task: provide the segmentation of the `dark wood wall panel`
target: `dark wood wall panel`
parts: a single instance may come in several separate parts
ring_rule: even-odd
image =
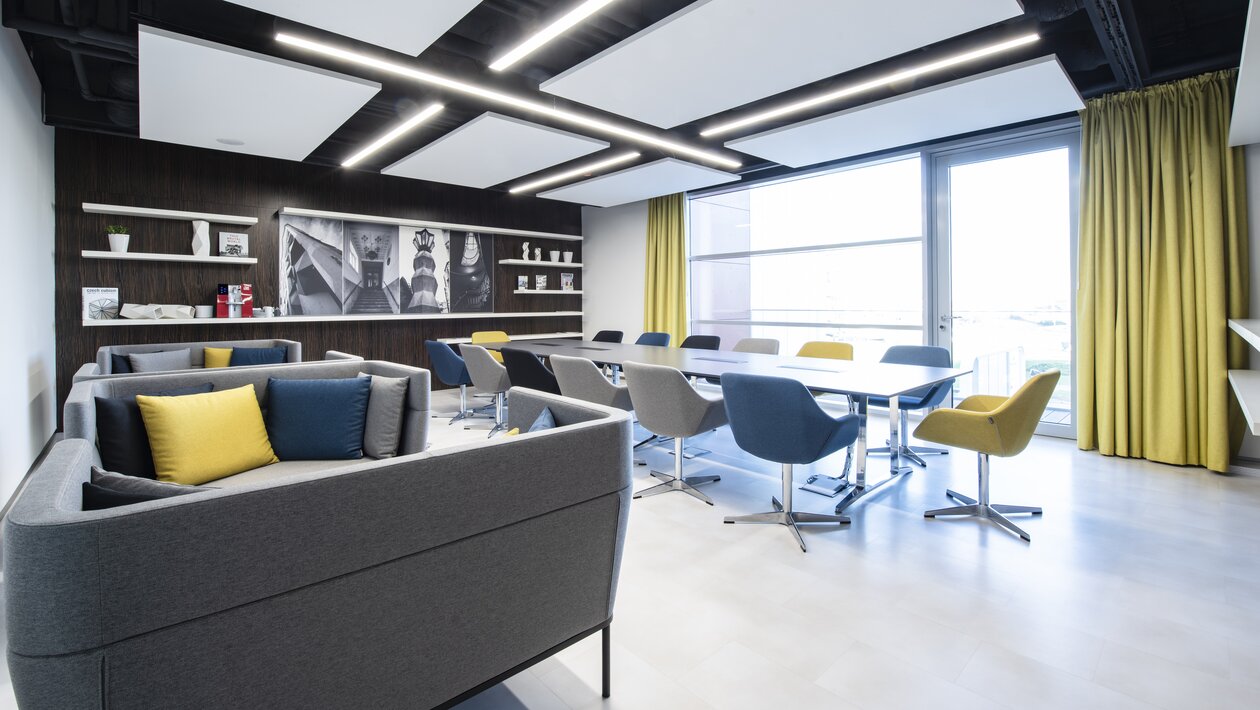
[[[500,318],[291,323],[279,320],[248,323],[97,327],[81,326],[81,287],[118,287],[123,302],[193,304],[212,304],[217,283],[252,283],[257,305],[278,305],[279,209],[294,207],[567,234],[581,234],[580,208],[570,204],[348,170],[164,144],[123,137],[58,129],[56,133],[56,317],[59,409],[69,389],[73,373],[103,345],[278,337],[301,341],[310,360],[331,349],[425,367],[424,339],[468,336],[473,330],[502,330],[517,334],[581,330],[581,317]],[[83,259],[82,249],[108,250],[105,226],[118,223],[131,228],[130,251],[190,254],[191,227],[189,222],[84,214],[83,202],[254,216],[260,221],[252,227],[211,224],[212,254],[220,231],[249,233],[250,256],[259,258],[258,265],[244,266]],[[494,264],[496,312],[580,311],[581,295],[514,295],[517,275],[547,273],[550,288],[559,288],[559,270]],[[525,239],[547,251],[553,248],[575,251],[574,261],[581,261],[581,242],[497,236],[493,259],[519,258]],[[575,288],[581,289],[581,269],[575,269]]]

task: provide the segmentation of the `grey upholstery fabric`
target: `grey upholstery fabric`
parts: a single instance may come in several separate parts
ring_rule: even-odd
[[[614,384],[607,379],[593,362],[587,359],[553,354],[549,359],[563,395],[585,401],[629,411],[633,409],[632,400],[627,386]]]
[[[151,353],[161,351],[184,349],[189,349],[193,367],[204,367],[204,348],[209,347],[219,348],[230,347],[270,347],[285,346],[287,350],[286,362],[293,363],[302,362],[302,347],[300,342],[280,339],[255,339],[253,340],[218,341],[124,345],[105,346],[98,349],[95,370],[90,372],[81,369],[79,374],[91,376],[112,375],[110,355],[128,355],[135,353]],[[76,375],[75,382],[79,381]]]
[[[69,439],[58,442],[16,498],[3,527],[10,665],[16,697],[24,709],[429,707],[442,702],[611,617],[630,500],[631,421],[625,412],[524,389],[514,391],[514,417],[529,417],[549,406],[561,428],[378,461],[369,461],[104,511],[81,512],[79,487],[98,458],[89,441]],[[469,486],[470,478],[494,475],[495,486]]]
[[[403,405],[405,400],[408,383],[407,378],[388,378],[373,374],[364,432],[363,451],[367,456],[378,459],[391,457],[397,454],[401,434]]]
[[[268,377],[313,379],[352,377],[362,374],[409,378],[399,453],[407,454],[422,451],[426,448],[430,411],[430,379],[428,370],[380,361],[348,360],[330,360],[286,365],[252,366],[232,368],[198,369],[141,375],[129,375],[84,380],[72,386],[63,411],[63,430],[66,437],[96,441],[95,397],[123,397],[145,392],[183,387],[209,382],[215,384],[216,391],[252,384],[264,410]]]
[[[705,395],[695,390],[681,372],[669,367],[627,361],[624,366],[631,395],[640,424],[653,433],[664,436],[689,437],[725,425],[727,420],[722,397]]]
[[[133,353],[128,356],[133,373],[148,373],[189,369],[192,365],[191,353],[188,348],[176,350],[170,350],[152,353]]]
[[[769,338],[743,338],[736,343],[732,350],[735,352],[758,353],[775,355],[779,353],[780,344],[777,339]]]
[[[512,387],[506,368],[492,357],[484,347],[470,344],[460,344],[460,351],[464,359],[475,388],[487,393],[505,392]]]

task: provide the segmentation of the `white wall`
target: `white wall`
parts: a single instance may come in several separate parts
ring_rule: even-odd
[[[0,275],[3,284],[4,342],[0,349],[0,506],[8,500],[55,430],[54,242],[53,131],[42,124],[40,87],[16,32],[4,28],[0,33],[0,133],[4,148],[0,162],[0,240],[3,244]]]
[[[626,341],[631,342],[643,332],[648,202],[642,201],[614,207],[604,208],[584,207],[582,211],[583,232],[583,328],[585,337],[589,338],[600,330],[622,330]]]

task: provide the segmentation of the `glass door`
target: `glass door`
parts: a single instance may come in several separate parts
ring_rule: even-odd
[[[1046,137],[1013,141],[990,147],[938,154],[934,160],[934,183],[937,196],[935,270],[937,296],[932,315],[936,343],[951,349],[956,365],[973,371],[955,382],[954,403],[972,394],[1011,394],[1033,375],[1054,368],[1064,373],[1038,428],[1037,433],[1073,437],[1074,310],[1079,132],[1072,130]]]

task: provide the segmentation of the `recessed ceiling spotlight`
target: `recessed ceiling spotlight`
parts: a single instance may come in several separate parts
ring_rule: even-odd
[[[366,67],[409,78],[418,82],[477,97],[486,101],[507,105],[548,117],[562,122],[621,137],[731,169],[739,168],[742,163],[717,152],[695,147],[602,119],[546,105],[540,102],[442,76],[438,74],[285,33],[278,33],[275,38],[278,42]]]
[[[217,138],[216,141],[218,143],[230,146],[241,146],[245,144],[242,140],[231,138]]]
[[[556,174],[534,181],[516,186],[509,189],[509,193],[516,193],[534,190],[534,189],[566,180],[575,177],[587,176],[601,169],[633,160],[641,156],[639,152],[629,152],[600,161],[584,165],[578,168]]]
[[[616,0],[586,0],[575,8],[517,46],[489,65],[493,71],[501,71],[508,68],[564,32]]]
[[[743,118],[716,125],[701,131],[700,136],[711,137],[727,133],[751,125],[767,121],[844,98],[876,89],[891,84],[1024,46],[1039,40],[1039,34],[1033,33],[971,51],[951,56],[944,59],[920,65],[871,80],[852,85],[776,108],[756,113]]]
[[[342,167],[351,167],[379,150],[439,112],[445,108],[440,104],[434,104],[427,107],[407,120],[395,127],[343,162]]]

